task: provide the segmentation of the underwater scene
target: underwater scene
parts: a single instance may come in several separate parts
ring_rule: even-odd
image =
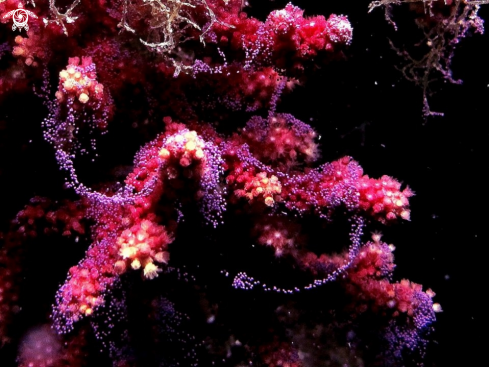
[[[486,365],[487,321],[484,291],[489,196],[485,191],[489,134],[485,109],[489,103],[489,37],[483,28],[489,16],[489,0],[381,0],[375,1],[247,0],[0,0],[0,367],[441,367]]]

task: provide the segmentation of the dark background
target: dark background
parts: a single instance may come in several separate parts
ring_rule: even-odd
[[[442,305],[443,312],[438,314],[434,342],[427,361],[428,366],[466,366],[479,365],[486,360],[484,352],[487,343],[486,288],[486,260],[484,248],[487,244],[488,199],[485,175],[488,154],[487,107],[489,100],[489,36],[476,34],[463,39],[458,46],[453,62],[453,77],[464,80],[462,86],[441,82],[433,86],[436,93],[429,98],[433,110],[443,112],[445,116],[425,119],[422,114],[422,90],[404,79],[396,67],[402,61],[389,46],[388,37],[399,47],[417,42],[420,35],[410,21],[408,8],[399,7],[394,17],[407,27],[396,32],[385,22],[383,12],[380,8],[368,14],[368,1],[326,3],[310,0],[293,2],[309,15],[337,13],[347,15],[354,29],[352,45],[345,51],[345,59],[318,70],[314,78],[283,98],[277,111],[294,113],[296,117],[313,125],[322,134],[322,161],[329,161],[348,154],[357,160],[372,178],[385,174],[395,177],[411,187],[417,194],[412,200],[412,220],[384,229],[384,240],[396,244],[396,280],[406,278],[432,289],[437,294],[434,300]],[[34,195],[44,195],[60,177],[51,152],[42,139],[40,121],[29,117],[29,106],[40,102],[23,98],[7,109],[8,115],[1,111],[0,161],[1,219],[3,226]],[[284,7],[286,1],[272,1],[265,4],[261,1],[251,1],[250,15],[263,19],[270,10]],[[480,16],[489,20],[489,5],[481,7]]]
[[[316,129],[323,130],[324,147],[323,156],[328,160],[346,154],[353,156],[371,177],[378,177],[383,174],[394,176],[412,188],[417,194],[412,200],[412,221],[386,229],[384,239],[396,245],[396,280],[407,278],[434,290],[437,295],[434,300],[442,305],[443,313],[437,314],[435,345],[426,365],[443,366],[467,366],[484,364],[487,359],[485,354],[487,322],[484,301],[486,259],[483,248],[487,243],[487,208],[489,203],[485,191],[485,173],[488,155],[488,137],[486,107],[489,100],[489,55],[486,51],[489,44],[488,35],[472,35],[462,40],[456,51],[452,67],[454,79],[463,79],[462,86],[441,82],[434,86],[435,93],[430,99],[431,109],[445,113],[443,117],[424,119],[422,115],[422,90],[406,80],[395,67],[403,61],[390,49],[388,37],[399,47],[416,43],[421,35],[410,21],[407,6],[394,13],[400,27],[396,33],[384,20],[383,10],[378,9],[367,15],[368,1],[336,3],[328,7],[327,11],[319,10],[318,2],[307,1],[304,6],[311,13],[328,14],[332,12],[347,15],[354,28],[352,45],[346,52],[346,62],[333,65],[312,83],[314,92],[305,92],[302,99],[299,92],[290,98],[301,98],[301,111],[297,117],[306,121],[313,116]],[[479,15],[484,19],[489,19],[489,7],[482,6]],[[409,28],[400,28],[404,21]]]

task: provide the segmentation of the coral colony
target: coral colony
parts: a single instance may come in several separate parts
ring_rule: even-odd
[[[353,157],[340,157],[329,163],[320,162],[319,136],[312,127],[287,113],[277,113],[281,97],[313,74],[315,68],[341,58],[342,52],[352,41],[353,28],[345,15],[305,16],[303,10],[290,3],[261,20],[248,16],[241,0],[173,0],[41,1],[5,0],[0,5],[6,43],[1,45],[0,103],[15,95],[31,93],[44,102],[39,123],[65,181],[52,197],[34,197],[20,210],[2,236],[0,247],[0,315],[1,365],[26,367],[65,366],[374,366],[423,365],[439,304],[433,302],[434,292],[408,280],[394,280],[394,245],[384,242],[378,228],[410,219],[411,189],[390,176],[369,177]],[[37,17],[21,18],[27,14],[19,10],[26,9]],[[17,29],[26,22],[29,30]]]

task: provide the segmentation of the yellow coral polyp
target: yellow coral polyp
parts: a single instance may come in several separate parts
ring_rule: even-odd
[[[63,81],[69,78],[69,75],[67,71],[66,70],[62,70],[59,74],[61,80]]]
[[[198,148],[198,150],[197,148],[194,154],[195,158],[196,158],[200,160],[204,158],[204,153],[202,149]]]
[[[149,279],[153,279],[157,277],[160,270],[157,266],[150,262],[144,267],[144,269],[143,273],[145,277]]]
[[[12,54],[15,56],[23,56],[26,52],[26,50],[21,46],[15,46],[13,49]]]
[[[188,151],[194,151],[196,149],[196,145],[195,141],[190,141],[186,143],[185,148]]]
[[[89,96],[85,93],[81,93],[78,99],[79,99],[80,102],[84,104],[88,102],[89,98]]]
[[[131,264],[132,269],[136,270],[140,268],[141,267],[141,263],[139,259],[136,259],[132,261]]]
[[[85,77],[83,78],[78,81],[81,87],[85,87],[89,88],[91,84],[90,80],[87,78]]]
[[[137,248],[133,247],[125,247],[120,250],[120,254],[123,259],[131,259],[135,257],[138,251]]]
[[[159,152],[159,154],[158,154],[161,159],[165,160],[169,158],[170,154],[170,153],[166,148],[162,148]]]
[[[400,217],[405,220],[409,221],[410,219],[410,210],[404,210],[400,213]]]
[[[75,89],[74,79],[67,79],[63,84],[64,89],[68,92],[69,92]]]
[[[273,206],[275,202],[273,198],[271,196],[267,196],[269,197],[266,197],[264,201],[266,205],[271,207],[272,206]]]

